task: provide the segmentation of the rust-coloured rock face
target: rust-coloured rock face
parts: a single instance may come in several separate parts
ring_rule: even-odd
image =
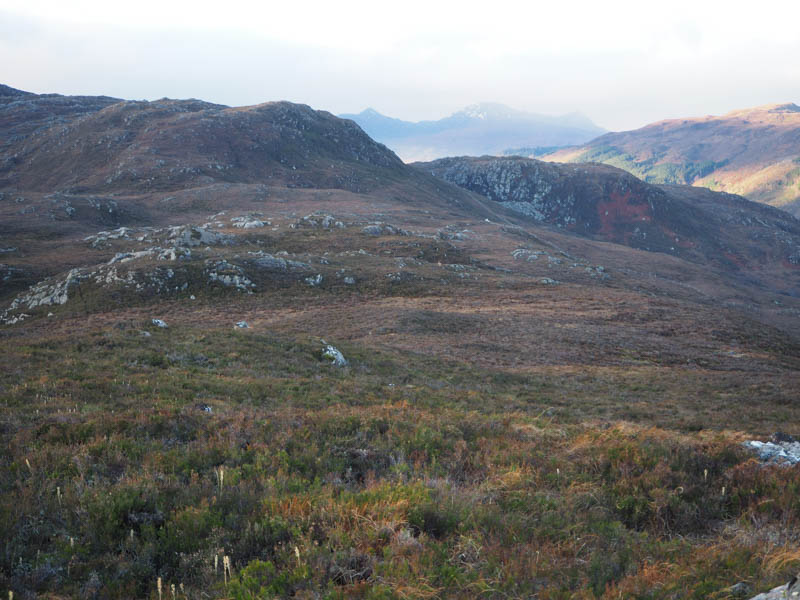
[[[530,219],[590,238],[668,254],[695,262],[719,265],[731,272],[769,269],[768,264],[780,264],[792,270],[792,261],[800,241],[800,222],[781,211],[751,202],[740,197],[692,187],[648,184],[620,169],[600,164],[561,164],[516,157],[460,157],[415,164],[420,169],[482,195]]]

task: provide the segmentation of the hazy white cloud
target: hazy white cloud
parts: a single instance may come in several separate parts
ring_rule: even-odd
[[[196,0],[189,2],[141,0],[133,4],[91,0],[0,2],[0,60],[3,82],[30,91],[113,95],[126,98],[197,97],[234,106],[284,98],[336,112],[355,112],[369,105],[389,115],[410,119],[438,118],[476,101],[499,101],[524,110],[554,114],[580,110],[602,125],[614,129],[632,128],[661,118],[725,112],[732,109],[771,102],[800,101],[800,32],[800,2],[767,1],[743,11],[733,3],[676,0],[662,5],[638,1],[548,3],[496,1],[492,3],[410,1],[393,5],[368,1],[286,3]]]

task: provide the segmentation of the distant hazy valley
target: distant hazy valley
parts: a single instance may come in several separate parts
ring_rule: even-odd
[[[510,149],[526,147],[553,147],[579,144],[589,141],[605,131],[577,112],[557,117],[522,112],[497,103],[483,103],[470,106],[448,117],[434,121],[409,122],[385,116],[371,109],[355,114],[344,114],[339,116],[355,121],[373,139],[388,146],[406,162],[467,155],[475,156],[503,154]]]

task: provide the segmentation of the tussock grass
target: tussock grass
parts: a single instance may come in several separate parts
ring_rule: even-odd
[[[675,367],[588,370],[580,377],[563,368],[524,373],[476,368],[388,348],[379,351],[337,340],[351,366],[338,370],[322,360],[319,340],[310,337],[182,326],[141,336],[142,322],[125,326],[7,344],[4,365],[25,365],[2,370],[2,473],[0,480],[0,585],[22,598],[51,593],[78,597],[97,593],[110,598],[193,596],[260,598],[319,595],[330,598],[538,597],[543,598],[723,598],[725,588],[742,579],[762,588],[779,582],[800,563],[793,545],[800,536],[800,470],[760,466],[740,447],[746,433],[724,427],[740,418],[738,373],[686,372],[680,388],[667,385]],[[762,429],[779,428],[782,412],[795,417],[793,405],[780,405],[753,422]],[[675,414],[663,413],[658,399],[683,392],[691,399],[675,402]],[[710,404],[691,401],[702,393]]]

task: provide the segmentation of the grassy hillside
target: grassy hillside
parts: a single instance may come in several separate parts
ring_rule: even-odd
[[[288,102],[234,110],[190,101],[113,104],[69,98],[56,103],[66,116],[13,142],[22,158],[5,160],[0,199],[0,593],[16,600],[49,599],[489,598],[591,599],[732,598],[737,583],[754,592],[785,582],[800,568],[800,468],[761,463],[743,441],[799,432],[800,308],[796,223],[779,211],[689,187],[636,195],[649,186],[611,168],[558,167],[551,200],[571,224],[598,223],[575,231],[530,219],[407,165],[351,124]],[[655,230],[691,213],[691,228],[670,230],[669,246],[655,247]],[[652,241],[638,247],[610,234],[627,229]],[[46,122],[49,103],[37,96],[31,105]],[[8,104],[14,126],[26,120],[15,100]],[[678,241],[703,253],[677,252]]]
[[[690,184],[744,196],[752,200],[782,208],[796,215],[800,201],[800,107],[794,104],[777,104],[736,111],[724,115],[662,121],[631,131],[606,134],[584,145],[554,151],[546,159],[561,162],[599,162],[617,166],[651,183]]]
[[[334,231],[310,229],[239,233],[250,242],[279,245],[312,263],[327,249],[326,282],[342,267],[356,274],[356,286],[261,280],[253,295],[213,287],[191,299],[187,292],[104,305],[88,294],[0,332],[3,397],[0,586],[22,597],[156,598],[173,596],[225,598],[318,597],[405,598],[539,597],[552,598],[728,598],[727,587],[743,580],[758,589],[782,582],[800,563],[796,547],[800,470],[760,465],[740,443],[751,437],[763,438],[800,418],[794,396],[799,386],[800,346],[795,337],[711,305],[633,289],[635,279],[613,267],[605,280],[569,263],[546,261],[551,245],[525,243],[541,260],[521,262],[501,246],[519,240],[492,225],[471,223],[471,241],[446,243],[413,236],[369,236],[350,226]],[[336,368],[325,355],[323,339],[341,350],[349,365]],[[168,322],[165,330],[150,323],[156,316]],[[511,270],[480,268],[481,264],[507,265]],[[492,255],[472,254],[486,243]],[[561,284],[539,283],[547,273]]]

